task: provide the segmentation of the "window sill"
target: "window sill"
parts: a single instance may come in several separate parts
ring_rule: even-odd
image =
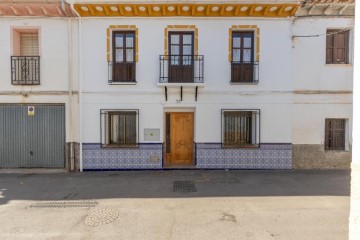
[[[257,85],[260,83],[258,82],[230,82],[230,85]]]
[[[325,63],[325,66],[332,67],[351,67],[354,65],[350,63]]]
[[[138,148],[139,146],[140,145],[136,144],[122,145],[110,144],[108,145],[101,145],[101,148],[113,149],[124,148]]]
[[[334,152],[341,153],[344,152],[342,153],[352,152],[349,150],[345,150],[347,149],[343,150],[338,150],[334,149],[336,150],[326,149],[323,151],[326,153],[333,153]]]
[[[28,84],[24,84],[18,83],[20,84],[16,83],[12,83],[13,86],[39,86],[42,84],[38,83]]]
[[[162,87],[162,86],[171,87],[198,87],[202,88],[206,86],[205,85],[204,83],[157,83],[157,86]]]
[[[222,144],[222,148],[231,149],[240,148],[245,149],[249,149],[260,148],[260,145],[226,145]]]
[[[137,85],[137,82],[111,82],[113,83],[109,83],[109,85]]]

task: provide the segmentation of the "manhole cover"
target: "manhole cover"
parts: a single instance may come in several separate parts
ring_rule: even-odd
[[[82,201],[76,200],[68,200],[66,201],[43,201],[35,203],[30,206],[32,208],[86,208],[95,207],[98,203],[97,201],[91,200],[80,200]]]
[[[193,181],[174,181],[173,190],[175,192],[197,192],[196,186],[195,185]]]
[[[108,224],[112,222],[117,218],[119,214],[117,210],[115,209],[99,209],[92,212],[86,217],[85,222],[86,225],[94,227],[101,225]]]

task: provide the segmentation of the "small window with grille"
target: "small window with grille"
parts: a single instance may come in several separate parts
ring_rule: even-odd
[[[138,141],[138,110],[101,110],[101,143],[102,147],[137,147]]]
[[[259,133],[260,125],[260,110],[222,110],[222,141],[223,147],[259,147],[260,131]]]
[[[325,122],[325,150],[347,150],[345,149],[346,135],[346,120],[344,119],[326,119]]]

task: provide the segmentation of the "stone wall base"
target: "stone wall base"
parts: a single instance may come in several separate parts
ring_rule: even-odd
[[[324,145],[306,144],[293,144],[293,158],[292,165],[293,169],[345,169],[350,170],[351,162],[351,149],[348,151],[324,151]]]

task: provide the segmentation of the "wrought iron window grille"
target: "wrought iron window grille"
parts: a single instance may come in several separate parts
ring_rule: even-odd
[[[232,61],[231,64],[231,83],[258,83],[259,81],[259,62],[254,62],[250,61],[246,62],[242,61],[243,62],[237,61]]]
[[[204,83],[204,55],[159,55],[160,65],[160,74],[159,83]]]
[[[40,56],[11,56],[11,80],[13,85],[40,85]]]
[[[108,83],[136,83],[136,63],[135,61],[132,61],[128,62],[108,62]]]

